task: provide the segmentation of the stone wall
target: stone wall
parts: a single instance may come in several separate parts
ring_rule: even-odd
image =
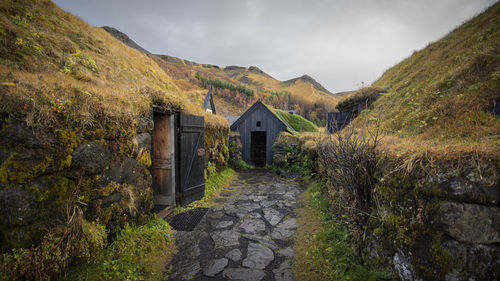
[[[237,167],[239,166],[241,161],[243,161],[242,158],[242,145],[239,132],[230,132],[229,139],[229,160],[230,158],[229,164],[233,167]]]
[[[65,225],[69,218],[67,210],[75,205],[81,209],[87,221],[103,224],[111,235],[126,223],[142,223],[152,215],[153,202],[152,191],[151,150],[153,123],[153,116],[152,112],[129,130],[118,129],[112,124],[105,125],[102,129],[91,131],[56,129],[51,131],[28,127],[24,123],[6,115],[0,116],[1,125],[0,138],[0,227],[1,252],[6,252],[13,248],[25,248],[38,243],[42,238],[60,225]],[[229,128],[222,126],[212,126],[208,124],[205,131],[205,145],[206,159],[221,169],[227,166],[229,157],[228,144]]]
[[[1,251],[5,252],[13,248],[28,247],[39,242],[41,238],[59,225],[64,225],[69,218],[67,211],[70,207],[77,206],[83,211],[85,219],[106,225],[110,232],[127,222],[140,222],[150,216],[152,207],[152,177],[147,169],[151,163],[150,156],[150,136],[148,132],[152,127],[147,126],[135,131],[121,131],[109,125],[106,130],[99,130],[88,132],[71,131],[62,129],[49,132],[27,127],[24,123],[3,115],[1,119],[2,129],[0,133],[0,207]]]
[[[390,278],[406,280],[496,280],[500,278],[500,195],[498,159],[490,159],[478,165],[475,156],[463,154],[459,160],[425,161],[428,155],[411,157],[391,154],[387,152],[387,167],[379,181],[372,190],[372,207],[366,223],[363,227],[351,226],[353,238],[361,249],[367,262],[376,268],[385,268]],[[334,169],[322,155],[317,145],[322,141],[317,138],[304,136],[299,139],[299,149],[292,149],[289,140],[276,142],[274,160],[277,167],[282,167],[298,162],[311,163],[308,167],[312,173],[318,172],[321,178],[327,182],[327,188],[334,212],[347,216],[355,214],[342,206],[350,206],[344,195],[350,191],[338,189],[328,183],[328,169]],[[448,159],[445,155],[441,158],[434,156],[434,159]],[[300,160],[290,157],[293,152]]]
[[[205,166],[207,168],[208,162],[217,167],[217,170],[220,171],[227,167],[229,163],[230,154],[229,147],[229,135],[230,131],[228,126],[217,125],[205,123],[204,145],[205,149]]]

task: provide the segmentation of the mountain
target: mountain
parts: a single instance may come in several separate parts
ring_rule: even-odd
[[[331,92],[330,92],[326,89],[314,79],[308,75],[303,75],[303,76],[285,81],[284,82],[285,84],[290,85],[295,84],[298,82],[309,83],[313,85],[316,90],[332,94]]]
[[[332,111],[341,97],[334,95],[314,79],[307,75],[285,81],[279,81],[256,66],[245,67],[232,65],[224,67],[211,64],[203,64],[164,54],[151,54],[138,45],[125,34],[113,28],[102,27],[107,31],[121,41],[131,47],[147,53],[167,74],[173,78],[176,84],[183,91],[198,92],[198,96],[202,95],[203,90],[195,74],[212,79],[217,79],[231,84],[244,86],[254,91],[256,96],[250,98],[238,93],[227,94],[217,90],[219,94],[214,95],[216,106],[222,115],[240,115],[254,102],[260,99],[276,108],[285,109],[298,109],[298,113],[310,119],[325,120],[327,111]]]
[[[103,26],[102,28],[119,40],[121,41],[130,47],[131,47],[144,53],[151,54],[148,51],[140,46],[134,41],[127,36],[127,35],[112,27],[107,26]]]

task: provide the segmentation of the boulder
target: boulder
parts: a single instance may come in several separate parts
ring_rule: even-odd
[[[476,280],[500,280],[500,246],[496,245],[476,244],[461,243],[449,237],[444,236],[442,239],[442,245],[454,258],[457,268],[445,276],[445,280],[463,280],[463,281],[475,279]]]
[[[442,202],[440,205],[436,228],[441,231],[449,235],[459,241],[467,243],[484,243],[488,244],[500,242],[500,207],[488,206],[466,203],[446,202]]]
[[[126,184],[134,186],[140,189],[144,189],[152,186],[152,177],[149,171],[137,161],[131,158],[125,157],[123,162],[115,162],[113,168],[105,172],[101,180],[102,185],[104,186],[108,184],[112,181],[121,184]]]
[[[86,175],[92,175],[97,174],[105,170],[108,165],[112,159],[112,153],[101,144],[97,142],[87,142],[89,143],[84,143],[78,146],[72,154],[72,161],[71,168],[78,169]]]
[[[433,196],[450,199],[457,201],[468,203],[474,203],[486,205],[498,205],[500,202],[500,185],[492,185],[481,182],[469,180],[463,177],[454,176],[449,179],[439,181],[434,179],[429,180],[427,185],[421,188],[422,193]],[[434,182],[430,181],[434,180]]]

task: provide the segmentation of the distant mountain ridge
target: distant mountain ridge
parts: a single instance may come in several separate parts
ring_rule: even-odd
[[[174,63],[183,64],[190,66],[200,66],[206,68],[211,68],[220,69],[229,74],[227,75],[231,78],[235,77],[237,74],[241,74],[245,72],[249,72],[255,74],[264,75],[269,77],[273,77],[266,73],[256,66],[243,67],[241,66],[232,65],[224,67],[221,67],[217,65],[209,64],[203,64],[172,56],[168,55],[160,54],[154,54],[168,62]],[[144,53],[151,54],[151,53],[139,45],[131,39],[124,33],[120,31],[115,28],[107,26],[103,26],[102,28],[119,40],[125,44]],[[333,93],[328,90],[313,78],[306,74],[299,77],[290,79],[282,82],[288,85],[294,84],[299,81],[312,84],[316,89],[323,92],[328,93],[333,95]]]
[[[331,94],[333,94],[325,88],[313,78],[310,76],[306,74],[304,75],[299,77],[284,81],[285,84],[293,84],[300,80],[301,81],[312,84],[315,88],[321,91]]]
[[[140,46],[126,35],[115,28],[109,27],[103,27],[106,31],[125,44],[131,47],[147,54],[155,60],[176,82],[179,88],[189,91],[196,90],[201,90],[200,85],[195,76],[196,73],[209,78],[222,80],[233,84],[246,86],[258,93],[254,100],[263,99],[275,104],[272,105],[282,109],[297,108],[304,108],[302,113],[306,115],[305,111],[318,111],[312,117],[326,120],[326,112],[332,110],[340,98],[340,96],[335,95],[310,76],[306,75],[284,81],[276,79],[256,66],[243,67],[243,66],[230,65],[225,67],[211,64],[203,64],[172,56],[163,54],[152,54]],[[241,105],[235,105],[232,111],[228,111],[228,115],[236,115],[241,114],[244,109]],[[276,96],[284,93],[290,96],[288,101],[276,101],[277,98],[283,99],[283,97]],[[225,100],[222,106],[226,107],[235,101]]]

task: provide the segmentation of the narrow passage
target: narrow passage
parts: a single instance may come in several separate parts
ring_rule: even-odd
[[[177,231],[175,235],[178,252],[174,257],[169,267],[171,271],[168,280],[247,280],[251,281],[266,280],[294,280],[291,263],[294,253],[292,236],[297,228],[295,209],[299,207],[297,202],[298,196],[303,190],[298,183],[281,179],[274,174],[264,171],[239,172],[237,179],[214,200],[219,204],[210,208],[195,228],[190,231]]]

